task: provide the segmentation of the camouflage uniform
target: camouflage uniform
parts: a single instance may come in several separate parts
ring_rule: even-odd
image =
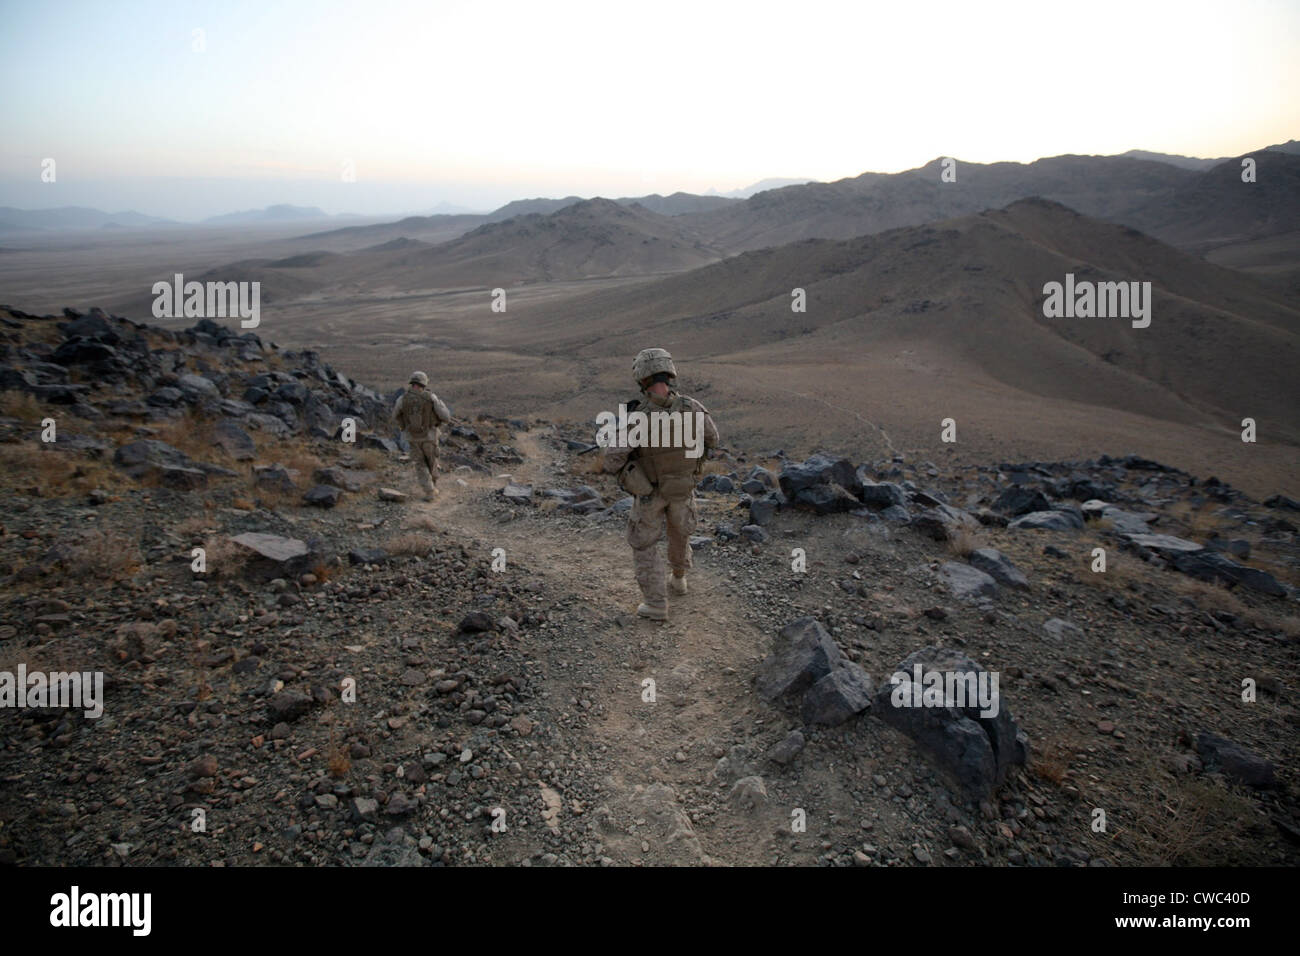
[[[410,381],[426,386],[421,388],[409,388],[400,396],[394,408],[392,419],[394,426],[407,432],[411,448],[411,457],[415,465],[419,481],[427,499],[433,497],[438,473],[438,426],[450,422],[452,417],[446,405],[433,393],[427,389],[427,377],[422,373],[415,373]]]
[[[682,447],[606,448],[604,455],[604,469],[618,473],[633,455],[653,486],[651,493],[634,497],[627,528],[627,540],[633,551],[635,575],[645,602],[637,612],[656,618],[667,617],[667,579],[663,554],[658,545],[667,531],[667,562],[678,582],[677,593],[685,593],[684,575],[692,568],[692,550],[688,541],[698,522],[698,511],[694,489],[709,450],[719,445],[718,431],[708,411],[700,402],[678,393],[671,387],[664,400],[647,393],[645,401],[629,404],[644,412],[660,411],[704,414],[702,436],[703,451],[699,457],[689,458]]]

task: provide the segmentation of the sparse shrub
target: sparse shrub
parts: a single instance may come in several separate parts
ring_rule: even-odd
[[[215,578],[230,578],[242,573],[252,555],[248,550],[224,535],[212,535],[206,538],[202,546],[205,552],[206,575]]]
[[[35,488],[38,495],[45,497],[61,497],[70,491],[68,485],[76,468],[76,460],[69,455],[39,444],[21,443],[0,445],[0,469],[8,480],[8,485],[12,490],[19,491]]]
[[[411,555],[420,556],[428,554],[433,545],[432,540],[426,535],[415,533],[409,533],[391,537],[384,543],[383,548],[391,555]]]
[[[322,584],[327,582],[336,576],[339,570],[339,565],[337,564],[318,561],[311,569],[311,573],[316,577],[318,582]]]
[[[144,562],[137,543],[126,534],[113,530],[101,529],[86,533],[73,548],[63,563],[68,577],[94,577],[102,580],[117,581],[128,577],[138,571]]]
[[[1240,861],[1243,852],[1241,843],[1260,814],[1253,801],[1241,791],[1213,778],[1189,774],[1173,774],[1149,755],[1139,766],[1138,790],[1128,802],[1134,822],[1113,835],[1128,845],[1144,864],[1162,866],[1199,866],[1228,865]]]
[[[49,414],[32,394],[15,390],[0,392],[0,416],[16,418],[26,424],[36,425]]]
[[[570,474],[581,476],[599,475],[603,473],[603,453],[598,450],[588,454],[577,456],[570,460],[569,470]]]
[[[1030,762],[1030,769],[1033,775],[1059,786],[1064,780],[1069,769],[1070,750],[1058,741],[1047,741],[1044,745],[1035,749]]]
[[[381,472],[390,462],[389,456],[381,450],[373,448],[357,448],[352,454],[354,459],[363,470]]]
[[[949,551],[955,556],[965,559],[975,550],[982,546],[975,535],[968,528],[957,528],[950,531],[947,546]]]

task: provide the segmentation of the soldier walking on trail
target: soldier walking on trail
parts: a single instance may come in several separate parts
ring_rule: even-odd
[[[681,596],[687,593],[686,573],[693,567],[689,537],[699,521],[694,490],[708,452],[719,445],[719,435],[711,416],[701,403],[676,391],[677,373],[670,354],[662,348],[649,348],[637,353],[632,372],[644,398],[627,403],[628,411],[703,414],[695,419],[703,424],[694,440],[703,445],[692,458],[681,442],[658,447],[605,447],[604,471],[618,473],[620,487],[634,496],[627,529],[627,541],[632,548],[636,578],[643,597],[636,614],[655,620],[667,620],[667,591]],[[663,554],[658,545],[667,530],[667,562],[672,570],[671,580],[667,579]]]
[[[394,426],[407,432],[411,448],[411,455],[426,502],[434,498],[438,473],[438,426],[450,422],[452,417],[446,405],[428,388],[429,378],[423,371],[415,371],[409,378],[409,387],[397,400],[392,417]]]

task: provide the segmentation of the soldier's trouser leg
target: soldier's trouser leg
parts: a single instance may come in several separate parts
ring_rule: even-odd
[[[432,492],[436,484],[438,463],[436,443],[430,440],[411,441],[412,457],[421,487],[426,493]]]
[[[664,535],[667,501],[656,493],[635,498],[629,517],[627,532],[627,541],[632,548],[636,578],[646,604],[657,609],[667,607],[665,567],[662,551],[657,545]]]
[[[668,564],[675,573],[683,574],[692,568],[692,550],[689,544],[689,537],[698,524],[698,512],[693,493],[689,498],[669,501],[666,509],[668,548]]]

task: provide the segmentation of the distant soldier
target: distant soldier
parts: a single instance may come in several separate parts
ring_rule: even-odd
[[[412,372],[409,381],[410,386],[397,400],[392,417],[395,427],[406,431],[410,442],[411,455],[426,502],[434,499],[438,474],[438,426],[450,422],[452,417],[446,405],[428,388],[429,378],[423,371]]]
[[[701,427],[692,440],[699,444],[697,457],[690,457],[682,442],[661,447],[605,447],[604,470],[618,473],[620,487],[634,496],[627,529],[627,540],[633,550],[635,575],[644,599],[636,614],[656,620],[667,620],[667,590],[682,596],[687,593],[686,573],[692,568],[692,552],[688,538],[699,522],[694,490],[708,453],[719,445],[719,434],[707,409],[699,402],[675,391],[677,373],[670,354],[662,348],[649,348],[637,353],[632,372],[645,400],[628,402],[628,411],[702,413]],[[667,528],[667,558],[673,577],[666,581],[664,557],[658,546]]]

